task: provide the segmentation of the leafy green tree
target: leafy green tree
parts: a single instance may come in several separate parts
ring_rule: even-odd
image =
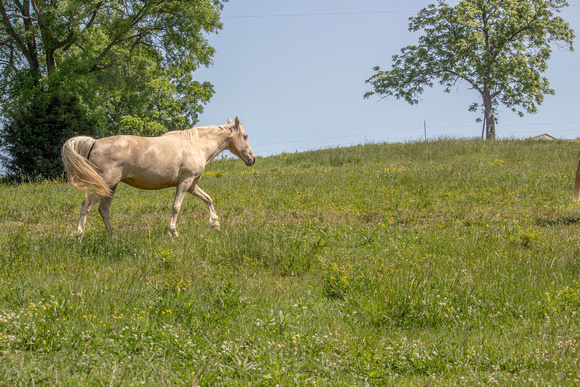
[[[213,94],[213,85],[195,80],[192,74],[198,67],[211,65],[214,50],[207,41],[207,35],[218,31],[221,27],[220,16],[225,0],[0,0],[0,114],[6,119],[15,119],[15,113],[26,111],[26,97],[27,92],[39,97],[43,93],[65,96],[67,100],[80,104],[97,127],[96,136],[126,133],[145,135],[155,135],[170,130],[192,126]],[[11,137],[4,137],[4,146]]]
[[[437,4],[429,6],[410,19],[409,32],[424,31],[417,45],[405,46],[398,55],[393,55],[392,70],[384,71],[378,67],[374,68],[375,74],[365,81],[373,86],[373,91],[365,93],[365,99],[375,94],[384,97],[394,96],[411,104],[416,104],[425,87],[432,87],[434,81],[438,81],[448,93],[459,82],[465,82],[469,88],[478,91],[482,102],[472,104],[468,109],[475,112],[481,109],[487,139],[495,139],[496,109],[501,104],[522,116],[524,111],[534,114],[546,95],[554,94],[547,79],[541,75],[547,68],[547,63],[550,58],[553,44],[573,50],[574,33],[567,22],[556,13],[568,5],[567,0],[463,0],[453,7],[440,0]]]
[[[60,162],[60,148],[66,139],[79,134],[93,134],[95,124],[88,117],[76,97],[65,95],[44,93],[37,90],[26,94],[26,100],[19,104],[19,110],[10,110],[6,112],[7,119],[5,123],[0,144],[7,154],[1,156],[8,173],[29,176],[41,176],[45,178],[56,178],[62,175],[62,166]]]

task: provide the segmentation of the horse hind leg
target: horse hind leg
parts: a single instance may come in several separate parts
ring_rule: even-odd
[[[116,185],[110,189],[111,193],[110,195],[101,199],[98,209],[106,228],[109,233],[112,231],[112,226],[110,222],[109,214],[110,206],[112,202],[116,187]]]
[[[191,183],[183,182],[177,186],[176,193],[172,209],[172,215],[168,227],[168,235],[178,237],[180,233],[177,232],[176,225],[178,214],[180,210],[182,202],[186,194]]]
[[[87,217],[89,213],[95,204],[101,200],[100,196],[94,193],[90,193],[87,197],[83,202],[81,207],[80,216],[76,232],[78,236],[79,235],[83,235],[85,229],[85,225]]]
[[[207,204],[210,215],[210,224],[213,229],[220,231],[221,227],[220,226],[219,219],[213,205],[213,201],[211,197],[200,188],[196,185],[191,187],[189,191],[191,193],[195,196],[199,198]]]

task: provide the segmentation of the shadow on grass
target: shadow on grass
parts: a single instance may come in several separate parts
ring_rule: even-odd
[[[558,218],[537,218],[535,222],[537,226],[543,227],[562,226],[571,226],[580,224],[580,217],[560,217]]]

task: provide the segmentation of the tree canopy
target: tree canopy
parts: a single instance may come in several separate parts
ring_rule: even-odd
[[[415,105],[426,87],[432,87],[436,80],[449,92],[459,82],[465,82],[469,88],[478,91],[482,99],[469,107],[470,111],[482,111],[487,140],[495,138],[496,110],[501,103],[521,116],[525,112],[534,114],[546,95],[555,94],[544,74],[554,44],[573,51],[574,32],[563,18],[557,15],[561,9],[569,5],[566,0],[462,0],[455,6],[450,6],[442,0],[438,0],[437,4],[430,5],[410,19],[409,32],[424,31],[417,44],[402,48],[401,53],[393,56],[392,70],[383,71],[379,66],[374,68],[375,74],[365,81],[374,88],[365,94],[365,98],[376,95],[401,99]]]

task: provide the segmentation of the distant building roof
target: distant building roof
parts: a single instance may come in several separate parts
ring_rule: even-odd
[[[539,134],[529,137],[528,138],[528,139],[541,140],[559,140],[558,138],[546,132]]]

